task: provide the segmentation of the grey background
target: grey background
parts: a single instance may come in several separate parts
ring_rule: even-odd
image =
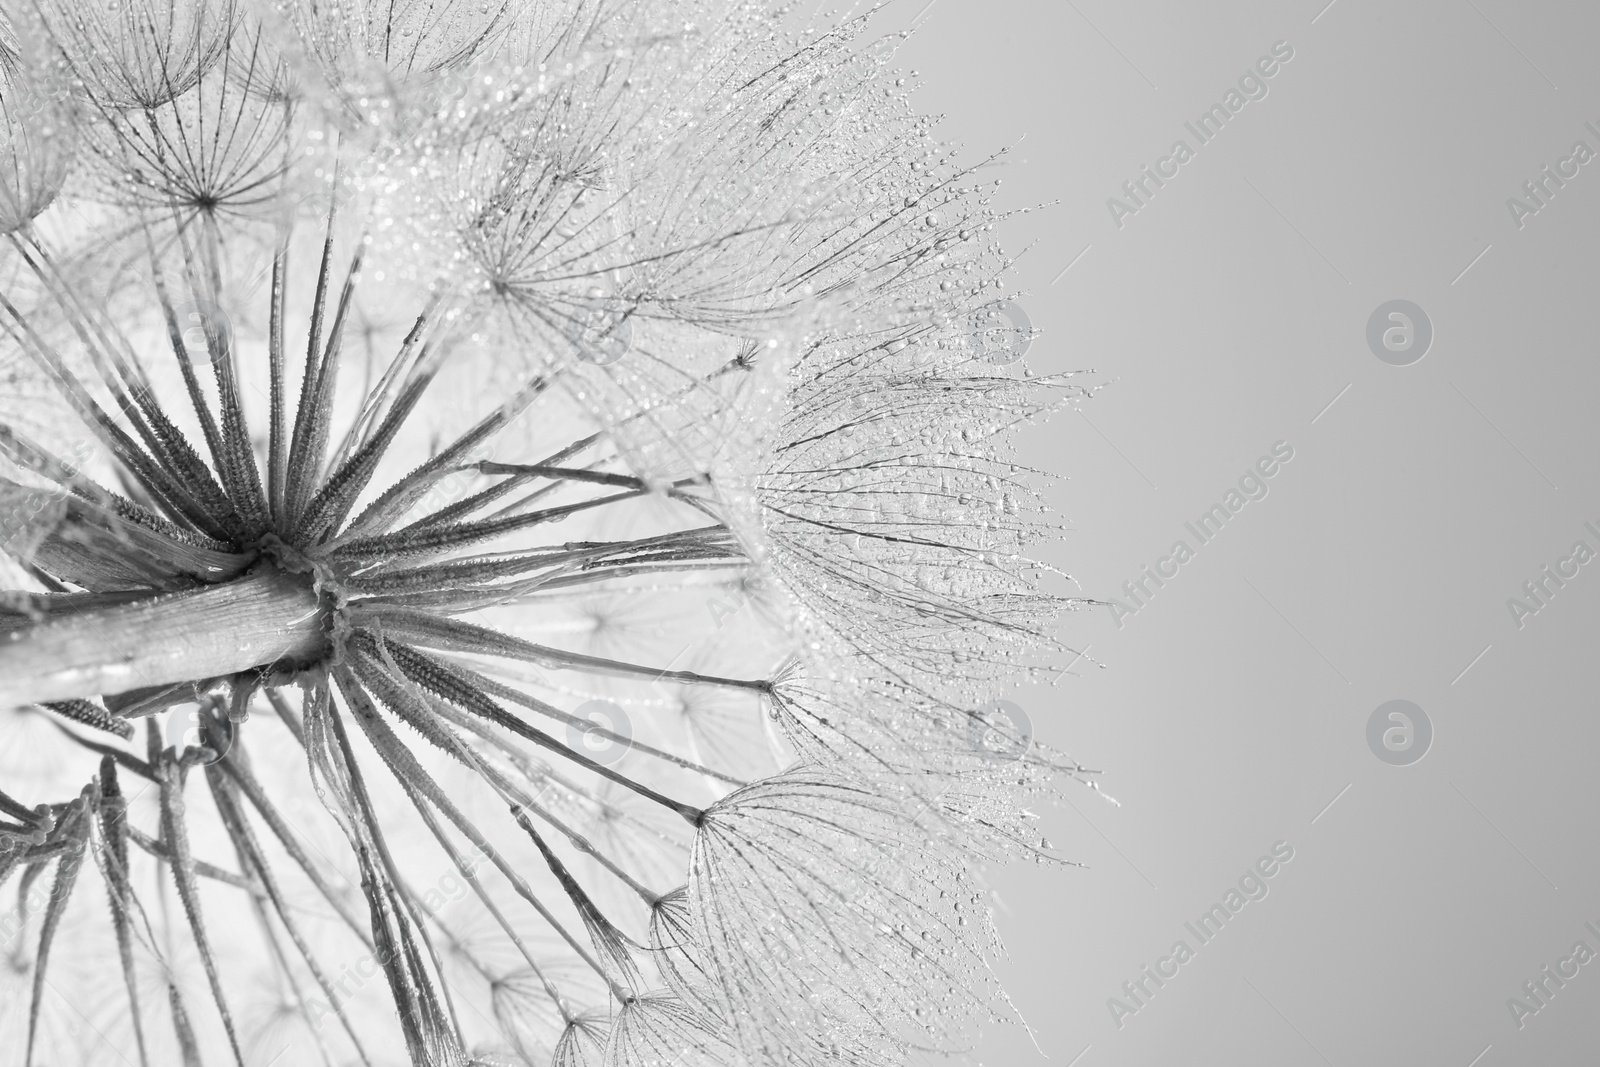
[[[1110,597],[1153,562],[1277,440],[1296,450],[1269,487],[1121,628],[1103,608],[1070,619],[1062,636],[1090,652],[1057,687],[1017,691],[1038,736],[1100,769],[1116,808],[1080,791],[1040,820],[1045,835],[1085,869],[1012,868],[992,875],[1010,956],[999,968],[1043,1055],[1018,1027],[992,1027],[970,1058],[991,1064],[1562,1065],[1600,1062],[1600,960],[1589,964],[1519,1029],[1506,1002],[1581,939],[1600,951],[1600,843],[1596,839],[1595,637],[1600,633],[1600,560],[1587,566],[1519,630],[1506,602],[1580,539],[1600,551],[1600,479],[1596,475],[1594,288],[1600,160],[1586,166],[1519,230],[1505,202],[1581,139],[1600,152],[1600,78],[1594,58],[1600,12],[1594,5],[1475,0],[1403,3],[1041,0],[908,0],[890,18],[919,26],[901,57],[921,74],[920,108],[947,116],[942,133],[974,150],[1013,144],[1000,202],[1009,207],[1056,202],[1007,224],[1023,305],[1044,334],[1027,358],[1035,373],[1091,366],[1118,380],[1084,409],[1029,433],[1027,459],[1070,477],[1051,494],[1073,532],[1051,555],[1091,596]],[[1280,39],[1295,52],[1254,101],[1119,230],[1105,204],[1193,122]],[[1119,1030],[1106,1002],[1173,945],[1255,860],[1282,839],[1295,858]],[[1368,314],[1396,297],[1420,304],[1435,326],[1431,351],[1410,367],[1381,363],[1364,341]],[[1366,746],[1367,717],[1395,697],[1415,701],[1433,721],[1432,750],[1412,766],[1385,765]]]

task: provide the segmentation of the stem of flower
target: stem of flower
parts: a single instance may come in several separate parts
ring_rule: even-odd
[[[276,664],[304,664],[316,661],[325,653],[324,612],[308,576],[294,575],[264,565],[235,581],[77,613],[10,632],[0,643],[0,707],[110,695],[138,688],[217,677]]]

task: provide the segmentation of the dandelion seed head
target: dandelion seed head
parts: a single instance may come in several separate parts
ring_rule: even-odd
[[[94,958],[125,1047],[162,1063],[199,1048],[373,1062],[881,1064],[919,1048],[957,1049],[965,1027],[1006,1009],[987,963],[997,951],[976,862],[1049,854],[1021,803],[1086,770],[983,708],[1054,646],[1048,626],[1065,604],[1042,590],[1027,552],[1055,529],[1006,442],[1011,426],[1089,392],[1066,375],[1029,379],[974,340],[973,317],[994,309],[1005,261],[974,168],[912,110],[869,17],[798,33],[759,4],[593,0],[533,5],[273,5],[217,11],[185,0],[172,10],[44,31],[77,84],[66,99],[84,149],[0,251],[12,392],[0,393],[0,522],[4,535],[0,701],[30,708],[0,719],[0,888],[81,871],[84,885],[49,928],[35,915],[18,979]],[[28,393],[52,394],[59,418],[26,415]],[[0,33],[5,78],[24,55]],[[126,650],[107,657],[84,618]],[[124,47],[92,54],[91,32]]]
[[[38,6],[51,40],[93,101],[107,108],[152,108],[175,98],[191,88],[226,49],[234,19],[233,5],[225,0],[186,0],[180,4],[159,0],[98,0],[83,4],[47,0]]]
[[[0,147],[0,234],[10,234],[28,225],[50,206],[66,181],[74,163],[78,145],[78,120],[61,73],[41,53],[39,27],[27,18],[6,25],[17,46],[13,52],[0,40]]]

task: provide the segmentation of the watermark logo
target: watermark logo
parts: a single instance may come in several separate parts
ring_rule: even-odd
[[[72,493],[67,484],[57,484],[48,487],[28,488],[19,485],[0,493],[0,549],[19,558],[28,558],[49,534],[65,508],[64,502]],[[80,439],[72,446],[73,458],[64,460],[63,473],[69,477],[77,477],[87,463],[97,455],[98,449],[91,439]]]
[[[1569,954],[1556,960],[1554,966],[1545,964],[1533,979],[1524,982],[1521,990],[1523,997],[1511,997],[1507,999],[1507,1008],[1519,1031],[1526,1026],[1526,1020],[1542,1011],[1569,982],[1579,976],[1582,967],[1596,958],[1596,952],[1582,939],[1574,943]],[[1600,939],[1600,927],[1587,920],[1584,925],[1588,933]]]
[[[1394,699],[1384,703],[1374,710],[1367,722],[1366,735],[1369,747],[1380,760],[1393,766],[1406,766],[1421,760],[1431,746],[1433,731],[1431,721],[1423,709],[1409,700]]]
[[[1271,893],[1268,880],[1276,876],[1295,856],[1294,846],[1284,840],[1279,840],[1244,871],[1225,893],[1194,921],[1184,923],[1186,930],[1195,940],[1194,946],[1185,937],[1176,940],[1167,954],[1142,967],[1137,977],[1122,984],[1122,997],[1108,997],[1107,1008],[1117,1029],[1123,1029],[1127,1019],[1149,1006],[1157,992],[1178,975],[1182,966],[1194,959],[1199,948],[1208,944],[1250,903],[1262,901]]]
[[[1119,230],[1125,226],[1125,219],[1136,214],[1150,203],[1156,192],[1179,174],[1182,167],[1197,156],[1199,149],[1217,137],[1248,103],[1265,99],[1269,91],[1269,82],[1294,56],[1294,49],[1287,41],[1279,40],[1237,79],[1236,87],[1230,86],[1219,100],[1192,121],[1183,124],[1194,143],[1183,137],[1176,139],[1166,154],[1143,166],[1137,176],[1123,183],[1121,189],[1126,200],[1114,196],[1107,199],[1106,204],[1111,223]]]
[[[472,448],[462,462],[441,476],[430,487],[426,495],[411,510],[418,515],[432,515],[466,499],[478,473],[478,465],[494,461],[498,440],[491,439]]]
[[[223,700],[212,697],[198,703],[187,703],[174,706],[167,713],[162,735],[166,744],[182,758],[188,749],[194,749],[196,754],[189,759],[202,765],[213,764],[227,754],[233,741],[233,726],[228,720]]]
[[[630,718],[622,708],[611,701],[596,699],[581,704],[574,712],[575,716],[588,724],[568,723],[567,744],[598,764],[609,765],[621,759],[629,751],[632,735]]]
[[[1199,548],[1208,544],[1221,533],[1226,523],[1241,512],[1248,503],[1265,499],[1271,490],[1268,483],[1294,456],[1294,448],[1287,441],[1276,441],[1269,454],[1263,455],[1237,479],[1237,488],[1230,487],[1223,495],[1195,520],[1184,524],[1187,531],[1195,539],[1192,546],[1187,538],[1175,540],[1168,554],[1157,559],[1153,566],[1145,564],[1139,576],[1121,583],[1127,601],[1113,597],[1100,602],[1107,606],[1120,631],[1123,621],[1148,606],[1155,593],[1178,575],[1182,567],[1197,556]]]
[[[1524,628],[1527,619],[1546,607],[1567,583],[1579,575],[1581,567],[1597,557],[1595,551],[1583,540],[1576,540],[1568,555],[1557,558],[1553,564],[1545,564],[1534,578],[1524,582],[1522,588],[1525,599],[1516,597],[1508,598],[1507,606],[1518,631]],[[1600,531],[1593,522],[1585,522],[1585,528],[1600,539]]]
[[[1422,359],[1430,348],[1434,333],[1430,317],[1416,304],[1408,300],[1397,299],[1384,302],[1372,312],[1366,324],[1367,345],[1378,359],[1393,366],[1408,366]]]
[[[436,915],[449,906],[465,898],[471,890],[470,878],[476,878],[480,869],[495,863],[498,854],[475,850],[460,859],[460,876],[456,870],[448,871],[415,898],[430,915]],[[330,986],[339,993],[339,1001],[348,1000],[371,980],[380,974],[393,957],[396,950],[392,945],[377,948],[364,954],[352,963],[343,964],[336,978],[330,976]],[[338,1013],[329,1001],[313,994],[306,1002],[307,1020],[315,1032],[320,1032],[326,1020],[338,1018]]]
[[[183,358],[193,365],[210,365],[219,352],[232,350],[232,327],[230,318],[218,305],[201,297],[174,306],[173,312],[179,335]],[[218,345],[214,348],[212,344],[213,337]]]
[[[600,366],[607,366],[618,362],[631,350],[633,338],[632,324],[627,310],[607,303],[603,297],[592,296],[576,308],[575,318],[578,329],[577,354],[579,359]]]
[[[1023,358],[1032,344],[1035,334],[1031,321],[1021,306],[1012,301],[1001,301],[976,310],[970,317],[970,340],[977,358],[993,365],[1001,366],[1013,363]]]
[[[1528,219],[1547,207],[1558,191],[1565,188],[1567,182],[1577,177],[1582,166],[1596,158],[1596,152],[1582,139],[1573,142],[1568,155],[1558,159],[1553,168],[1548,164],[1543,165],[1536,176],[1522,184],[1521,191],[1526,200],[1514,196],[1507,199],[1506,205],[1516,230],[1523,229]],[[1586,121],[1583,126],[1593,135],[1600,139],[1600,129],[1591,121]]]
[[[729,599],[725,600],[718,596],[712,596],[706,603],[717,629],[721,630],[729,618],[737,615],[746,608],[755,604],[764,591],[764,580],[760,575],[751,574],[743,578],[730,589],[725,592]]]
[[[972,748],[983,756],[999,761],[1012,762],[1021,759],[1031,747],[1032,739],[1031,721],[1020,705],[1008,700],[1001,699],[988,702],[968,715],[968,740]]]

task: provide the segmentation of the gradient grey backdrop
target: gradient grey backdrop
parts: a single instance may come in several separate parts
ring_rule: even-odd
[[[1007,225],[1008,247],[1035,242],[1015,273],[1041,337],[1027,358],[1035,373],[1091,366],[1119,380],[1084,408],[1029,435],[1029,460],[1070,477],[1052,495],[1074,532],[1053,556],[1091,596],[1110,597],[1157,559],[1278,440],[1293,446],[1294,460],[1122,628],[1105,609],[1072,618],[1063,637],[1091,652],[1057,688],[1016,692],[1038,735],[1100,769],[1117,808],[1080,791],[1040,820],[1046,836],[1086,869],[1001,871],[993,877],[1010,958],[1000,968],[1044,1055],[1014,1026],[989,1031],[973,1057],[989,1064],[1568,1065],[1600,1058],[1600,960],[1587,964],[1519,1027],[1506,1002],[1583,942],[1600,953],[1600,840],[1596,839],[1595,637],[1600,636],[1600,562],[1588,564],[1519,629],[1506,603],[1581,540],[1600,551],[1600,477],[1596,476],[1595,241],[1600,210],[1600,159],[1584,167],[1519,229],[1506,201],[1581,140],[1598,152],[1600,8],[1575,3],[1171,0],[900,0],[891,18],[919,26],[902,59],[921,73],[920,108],[948,116],[942,131],[974,151],[1016,143],[1000,201],[1009,207],[1059,202]],[[1105,203],[1157,157],[1279,40],[1294,58],[1120,230]],[[1431,350],[1410,367],[1381,363],[1365,342],[1368,315],[1395,297],[1420,304],[1435,326]],[[1394,697],[1416,702],[1435,727],[1430,751],[1410,767],[1383,764],[1366,744],[1367,718]],[[1293,846],[1294,858],[1203,948],[1186,929],[1278,840]],[[1106,1002],[1182,937],[1197,953],[1118,1028]]]

